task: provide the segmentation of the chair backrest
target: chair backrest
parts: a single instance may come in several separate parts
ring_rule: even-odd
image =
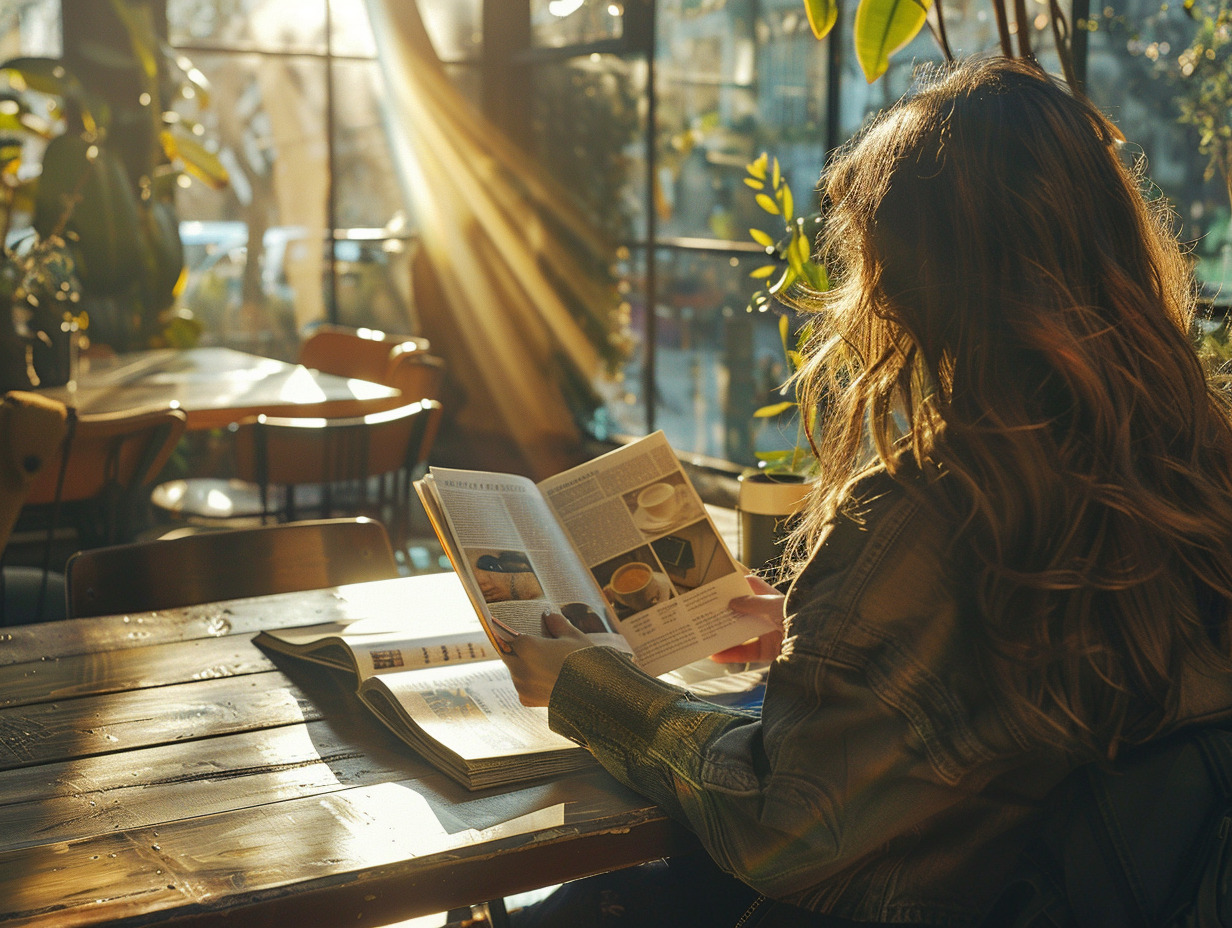
[[[85,550],[72,555],[67,562],[68,615],[73,618],[179,607],[220,600],[322,588],[399,576],[387,532],[380,523],[367,518],[291,522],[243,529],[202,532],[171,538]]]
[[[71,502],[95,498],[107,491],[129,493],[151,482],[169,458],[184,432],[186,420],[184,413],[173,406],[149,409],[81,416],[70,422],[66,438],[52,459],[48,460],[29,487],[27,503],[33,505],[52,503],[55,499],[66,448],[68,462],[63,465],[63,485],[58,496],[62,502]]]
[[[329,418],[259,416],[241,421],[235,427],[234,446],[237,476],[256,483],[289,485],[337,483],[364,479],[401,470],[419,463],[418,448],[433,437],[441,407],[438,401],[426,400],[359,417]]]
[[[29,489],[39,472],[45,468],[48,461],[56,458],[66,430],[66,409],[62,404],[34,393],[14,391],[5,394],[0,405],[0,549],[4,548],[19,513],[26,500]]]
[[[391,350],[386,371],[380,382],[400,390],[402,400],[409,401],[428,399],[440,399],[441,389],[444,379],[446,365],[444,359],[427,351],[419,349],[407,342],[396,346]]]
[[[411,345],[417,350],[427,350],[427,340],[415,336],[387,334],[378,330],[358,329],[332,325],[321,325],[314,329],[301,345],[298,361],[304,366],[331,374],[382,383],[389,366],[391,350],[401,344]]]

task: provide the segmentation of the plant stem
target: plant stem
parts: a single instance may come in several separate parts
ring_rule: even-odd
[[[1002,54],[1007,58],[1014,58],[1009,32],[1008,22],[1005,5],[1005,0],[992,0]]]

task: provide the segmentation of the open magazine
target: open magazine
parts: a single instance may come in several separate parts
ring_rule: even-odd
[[[733,597],[750,593],[744,570],[735,562],[661,431],[540,482],[514,475],[433,467],[415,486],[441,542],[464,585],[493,646],[504,649],[511,634],[544,634],[542,618],[545,609],[557,610],[584,632],[614,632],[623,638],[640,668],[656,677],[768,631],[765,621],[733,612],[726,606]]]
[[[309,626],[264,630],[254,640],[272,650],[348,672],[357,678],[359,698],[383,723],[433,765],[471,790],[566,772],[595,764],[589,752],[549,729],[547,709],[522,706],[506,668],[484,630],[457,573],[446,572],[343,587],[338,589],[339,619]],[[710,699],[753,708],[756,704],[761,672],[732,673],[710,661],[700,661],[664,677]]]
[[[340,589],[348,618],[318,625],[262,631],[254,641],[273,650],[356,674],[359,697],[383,723],[436,767],[473,790],[567,771],[594,764],[590,754],[575,744],[549,730],[546,709],[522,706],[508,673],[482,627],[456,574],[450,572]]]

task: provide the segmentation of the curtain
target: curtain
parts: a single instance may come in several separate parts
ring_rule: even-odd
[[[387,128],[399,179],[419,230],[418,252],[412,265],[418,318],[434,352],[444,355],[451,371],[442,402],[456,405],[454,424],[481,465],[521,471],[537,480],[579,462],[582,438],[568,395],[568,383],[592,384],[602,365],[597,351],[568,306],[603,306],[602,282],[580,269],[578,249],[610,254],[610,247],[528,157],[491,125],[449,81],[433,49],[416,4],[410,0],[367,0],[387,92]]]

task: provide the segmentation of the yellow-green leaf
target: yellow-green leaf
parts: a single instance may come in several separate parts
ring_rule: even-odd
[[[798,233],[793,237],[792,244],[792,248],[796,252],[800,266],[801,275],[805,274],[803,268],[811,262],[811,252],[809,240],[803,233]]]
[[[170,159],[182,161],[189,174],[203,181],[214,190],[224,189],[229,182],[229,174],[217,156],[204,147],[190,132],[184,131],[180,126],[174,126],[169,130],[164,130],[160,135],[164,150]]]
[[[794,202],[790,187],[783,185],[779,191],[779,198],[782,208],[782,213],[785,219],[790,222],[794,214]]]
[[[838,9],[837,0],[805,0],[805,7],[809,23],[813,33],[818,40],[824,38],[833,27],[837,18]]]
[[[788,345],[789,323],[787,316],[784,315],[779,318],[778,328],[781,341],[785,355],[788,351]]]
[[[774,247],[774,240],[770,235],[760,229],[750,228],[749,233],[750,237],[757,243],[769,249]]]
[[[769,277],[778,269],[776,265],[765,265],[755,269],[750,272],[749,276],[758,279],[764,279]]]
[[[764,181],[766,177],[768,158],[768,154],[763,152],[757,159],[746,166],[746,171],[752,176]]]
[[[795,407],[796,403],[789,401],[783,402],[762,407],[758,409],[753,413],[754,417],[761,418],[767,418],[779,415]]]
[[[778,281],[771,285],[767,290],[772,294],[777,294],[791,285],[797,279],[797,275],[790,267],[786,267]]]
[[[744,183],[751,188],[757,190],[763,190],[765,185],[762,181],[749,177],[744,178]]]
[[[776,215],[780,215],[780,209],[778,203],[770,195],[763,193],[759,193],[756,197],[756,201],[761,208],[769,213]]]
[[[781,182],[781,174],[780,165],[776,157],[773,161],[772,178],[772,186],[777,189]]]
[[[867,81],[871,84],[888,69],[890,56],[911,41],[925,24],[927,12],[933,0],[860,0],[855,16],[854,33],[856,55]]]

